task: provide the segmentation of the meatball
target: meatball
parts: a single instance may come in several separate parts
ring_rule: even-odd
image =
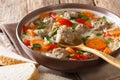
[[[68,19],[71,19],[69,18],[73,17],[77,18],[79,15],[79,13],[77,12],[71,11],[67,11],[64,13],[64,17]]]
[[[77,34],[81,34],[85,32],[85,30],[86,32],[88,28],[84,25],[82,24],[78,24],[75,29],[75,31]]]
[[[48,34],[48,30],[46,29],[42,29],[38,30],[34,30],[34,33],[39,36],[47,35]]]
[[[69,43],[70,44],[71,42],[72,44],[75,38],[75,33],[73,32],[71,27],[63,26],[62,26],[58,29],[56,37],[56,42],[59,43]]]

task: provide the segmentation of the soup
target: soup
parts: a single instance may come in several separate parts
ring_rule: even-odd
[[[77,11],[71,10],[56,10],[58,11],[54,11],[41,13],[33,19],[28,22],[23,26],[21,34],[22,42],[23,40],[24,44],[33,50],[40,52],[40,54],[43,54],[50,57],[62,59],[77,60],[84,60],[93,58],[98,57],[93,54],[92,53],[76,49],[77,48],[65,47],[59,45],[59,43],[72,45],[76,42],[76,38],[78,39],[87,46],[94,49],[101,51],[107,54],[108,54],[115,50],[119,47],[120,41],[120,29],[118,26],[103,15],[101,15],[95,12],[88,10],[75,10]]]

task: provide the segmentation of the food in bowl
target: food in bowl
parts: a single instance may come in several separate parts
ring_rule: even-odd
[[[103,52],[107,54],[112,53],[110,52],[117,50],[120,44],[120,28],[114,23],[106,17],[103,15],[93,11],[89,10],[53,10],[55,11],[46,12],[42,13],[26,23],[23,27],[22,29],[21,36],[22,40],[26,46],[27,46],[33,50],[40,52],[40,54],[44,54],[44,55],[55,58],[73,60],[84,60],[93,58],[98,57],[93,54],[92,53],[76,49],[77,48],[66,47],[62,47],[59,43],[65,44],[69,44],[73,45],[73,44],[75,41],[76,37],[80,39],[85,45],[91,48],[93,48]]]

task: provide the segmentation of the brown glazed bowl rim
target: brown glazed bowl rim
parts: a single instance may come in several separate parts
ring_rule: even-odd
[[[65,9],[83,9],[90,10],[94,11],[99,12],[109,17],[113,17],[111,18],[116,21],[113,22],[116,22],[119,26],[120,24],[120,19],[117,15],[110,11],[103,8],[98,7],[86,4],[82,4],[72,3],[65,3],[63,4],[56,4],[40,8],[33,11],[28,14],[23,18],[21,19],[17,26],[16,30],[16,34],[17,38],[20,43],[21,44],[25,46],[23,47],[25,47],[29,50],[40,55],[44,57],[46,57],[50,59],[62,61],[66,61],[81,62],[92,61],[100,59],[101,58],[96,58],[84,60],[66,60],[54,58],[46,56],[42,54],[39,54],[38,52],[31,49],[24,44],[20,37],[20,30],[21,32],[20,27],[21,27],[28,21],[33,18],[39,14],[43,12],[46,12],[54,10]],[[118,49],[111,53],[110,55],[118,54],[120,52],[120,48],[118,48]]]

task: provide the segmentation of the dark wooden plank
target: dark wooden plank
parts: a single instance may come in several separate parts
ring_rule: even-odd
[[[94,0],[96,6],[98,6],[106,9],[111,11],[116,14],[120,16],[120,1],[118,0],[103,0],[105,1],[101,0]]]
[[[50,5],[55,4],[59,4],[59,0],[27,0],[27,4],[28,12],[29,12],[38,8]],[[31,7],[31,5],[32,5],[32,6]]]
[[[18,1],[14,0],[0,0],[0,22],[7,23],[11,23],[18,22],[23,16],[27,14],[26,3],[26,1],[24,0],[16,0]]]
[[[60,0],[60,3],[76,3],[87,4],[94,5],[93,2],[93,0]]]

